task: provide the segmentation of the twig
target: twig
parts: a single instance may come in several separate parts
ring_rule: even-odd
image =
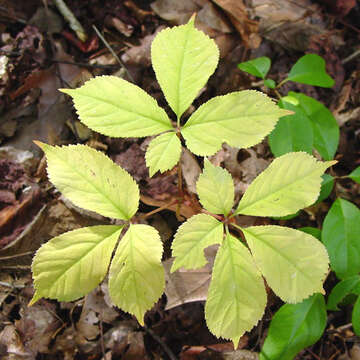
[[[29,265],[16,265],[12,266],[8,265],[5,265],[0,267],[1,269],[5,269],[22,270],[27,270],[31,268],[31,266]]]
[[[182,172],[181,161],[179,161],[177,172],[178,176],[178,202],[176,210],[176,217],[179,221],[181,219],[180,214],[180,210],[184,197],[183,191]]]
[[[80,23],[68,7],[64,2],[63,0],[54,0],[56,6],[60,12],[67,21],[68,22],[70,27],[77,35],[79,39],[83,42],[85,42],[87,38],[87,36],[84,29]]]
[[[29,251],[27,252],[18,254],[7,256],[0,256],[0,260],[7,260],[15,258],[24,256],[29,255],[34,253],[34,251]]]
[[[0,281],[0,286],[2,286],[7,287],[12,289],[16,288],[21,289],[25,287],[25,285],[19,285],[13,284],[6,282]]]
[[[27,21],[21,18],[16,17],[11,14],[10,14],[9,10],[5,7],[4,6],[0,6],[0,10],[3,11],[3,12],[9,14],[7,15],[9,19],[14,20],[18,22],[23,24],[27,24]]]
[[[106,40],[102,35],[95,25],[93,25],[93,28],[98,36],[114,57],[116,60],[125,71],[128,77],[131,81],[131,82],[135,83],[134,79],[130,73],[129,72],[125,65],[114,51],[107,41]]]
[[[349,62],[355,58],[360,55],[360,48],[358,49],[350,55],[341,61],[342,64],[345,64]]]
[[[315,359],[320,360],[321,360],[320,357],[313,352],[309,349],[306,349],[306,351],[310,353]]]
[[[177,200],[174,200],[170,202],[149,212],[143,215],[139,216],[140,219],[144,219],[149,217],[157,213],[170,207],[171,206],[176,204],[177,202]]]
[[[176,356],[173,353],[169,347],[163,342],[161,338],[157,335],[150,329],[146,327],[144,327],[144,329],[149,335],[153,337],[153,339],[159,343],[165,352],[171,360],[177,360]]]
[[[274,90],[274,91],[279,100],[281,99],[281,96],[279,92],[275,89]]]
[[[119,66],[117,65],[111,65],[93,64],[83,63],[67,61],[63,60],[52,60],[52,62],[57,63],[65,64],[82,67],[89,68],[111,69],[115,69]]]

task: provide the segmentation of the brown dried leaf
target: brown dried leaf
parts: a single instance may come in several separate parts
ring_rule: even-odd
[[[257,48],[261,42],[261,38],[257,35],[259,27],[258,22],[254,20],[249,19],[248,13],[246,8],[242,0],[211,0],[215,3],[225,11],[234,27],[240,35],[246,46],[252,48]]]
[[[26,348],[30,350],[33,354],[42,353],[49,353],[49,344],[52,339],[52,337],[56,331],[56,329],[60,327],[60,320],[54,316],[55,307],[50,312],[48,308],[51,304],[47,302],[47,306],[41,305],[36,305],[29,307],[26,306],[22,307],[20,313],[21,319],[15,322],[17,330],[21,333],[22,339],[26,345]]]
[[[166,284],[165,291],[167,298],[166,310],[170,309],[183,304],[196,301],[206,301],[208,288],[210,283],[213,264],[218,247],[218,244],[205,249],[205,255],[208,261],[208,262],[202,269],[190,270],[181,268],[174,273],[170,273],[170,269],[172,265],[173,259],[169,259],[163,262],[165,273]]]

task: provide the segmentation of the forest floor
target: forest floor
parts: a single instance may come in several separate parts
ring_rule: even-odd
[[[168,273],[166,293],[145,317],[145,327],[141,327],[133,317],[112,306],[108,294],[106,281],[84,299],[69,303],[43,299],[31,307],[27,307],[33,293],[30,265],[35,251],[49,239],[66,231],[89,225],[108,224],[110,220],[84,211],[74,206],[59,193],[47,179],[45,159],[33,140],[59,145],[82,142],[105,152],[132,175],[140,186],[141,198],[140,212],[145,213],[169,203],[177,196],[177,169],[150,177],[143,157],[150,138],[132,139],[109,138],[91,131],[78,121],[71,100],[59,92],[58,88],[75,88],[94,76],[108,74],[127,77],[123,64],[135,83],[155,98],[161,106],[167,106],[151,66],[150,47],[156,33],[166,27],[185,23],[193,13],[197,13],[196,26],[215,40],[220,49],[221,58],[218,68],[194,103],[195,108],[213,96],[251,88],[263,91],[275,99],[275,94],[255,78],[239,70],[236,64],[260,56],[268,56],[272,61],[269,77],[277,82],[283,80],[297,59],[307,53],[320,54],[326,61],[328,74],[336,81],[331,90],[288,82],[279,92],[300,91],[313,97],[331,109],[340,127],[340,142],[335,158],[338,162],[333,171],[338,177],[348,174],[360,164],[360,1],[262,0],[111,0],[67,1],[71,12],[83,27],[87,40],[82,42],[55,5],[55,1],[39,0],[16,1],[0,0],[0,293],[0,359],[76,359],[80,360],[113,359],[256,359],[273,315],[283,303],[269,291],[266,313],[258,326],[242,337],[237,351],[233,351],[232,343],[215,338],[207,329],[204,318],[204,302],[212,270],[207,267],[195,272],[180,272],[175,276]],[[337,312],[329,312],[326,330],[318,342],[298,355],[297,359],[360,359],[359,339],[352,331],[350,305]],[[216,162],[231,173],[235,181],[237,200],[252,181],[274,159],[265,140],[260,144],[248,150],[225,147],[216,156]],[[288,221],[244,217],[244,225],[279,223],[296,228],[308,226],[320,227],[335,195],[331,195],[329,199]],[[171,239],[180,224],[172,206],[145,220],[161,233],[165,249],[163,263],[169,269]],[[188,195],[194,197],[195,182],[201,170],[201,160],[184,152],[181,164]],[[335,191],[359,206],[360,201],[359,185],[346,178],[337,182]],[[181,215],[186,219],[199,211],[190,205],[182,209]],[[121,60],[122,65],[112,54],[97,33],[94,25]],[[325,289],[331,288],[337,281],[332,273],[326,280]]]

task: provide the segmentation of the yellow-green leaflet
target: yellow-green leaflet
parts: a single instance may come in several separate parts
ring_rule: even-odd
[[[321,177],[327,168],[336,163],[336,161],[332,161],[322,162],[318,161],[312,156],[304,152],[295,152],[293,153],[288,153],[275,159],[268,168],[263,171],[251,184],[246,191],[237,208],[234,214],[239,214],[259,216],[285,216],[295,213],[299,210],[309,206],[315,202],[319,195],[322,181]]]
[[[159,233],[153,227],[146,225],[139,224],[137,225],[130,225],[129,229],[121,240],[113,259],[110,267],[109,284],[109,290],[110,296],[115,305],[127,312],[134,315],[142,326],[144,324],[144,315],[146,311],[150,309],[163,293],[165,284],[165,279],[164,270],[161,261],[163,248]]]
[[[82,228],[65,233],[52,239],[40,247],[33,260],[32,269],[34,284],[36,290],[30,305],[34,303],[42,297],[54,299],[61,301],[73,301],[85,295],[91,291],[102,281],[106,274],[112,253],[122,229],[122,226],[103,225],[105,226],[95,226]]]
[[[56,146],[54,147],[40,142],[36,142],[45,152],[47,160],[47,170],[49,179],[62,193],[66,197],[76,205],[82,208],[96,212],[104,216],[120,219],[129,220],[136,212],[138,208],[139,198],[139,190],[137,185],[130,175],[104,154],[94,149],[84,145],[72,145],[60,147]]]
[[[210,215],[204,214],[199,214],[193,216],[180,226],[178,229],[172,244],[172,254],[175,258],[175,259],[171,268],[171,273],[182,267],[189,269],[194,269],[199,268],[205,265],[207,261],[204,255],[204,249],[209,246],[215,244],[221,244],[223,237],[223,224]]]
[[[266,293],[262,277],[254,262],[249,250],[236,238],[228,234],[225,239],[216,256],[211,283],[209,288],[208,297],[205,306],[205,316],[208,328],[215,336],[233,340],[235,350],[236,349],[240,338],[245,332],[251,330],[258,322],[261,318],[264,312],[266,304]]]
[[[268,97],[263,93],[253,90],[243,90],[245,91],[235,92],[222,96],[215,97],[199,107],[191,116],[182,129],[181,132],[185,139],[187,147],[194,153],[201,156],[208,156],[212,155],[220,149],[224,141],[231,146],[245,148],[258,144],[264,137],[270,133],[281,116],[288,115],[292,113],[285,109],[281,109]]]
[[[167,101],[174,112],[179,118],[190,105],[206,83],[211,74],[215,71],[219,57],[219,51],[215,42],[202,32],[198,30],[194,27],[194,17],[185,25],[179,26],[169,29],[165,29],[158,33],[153,42],[151,48],[151,54],[152,64],[158,81]]]
[[[181,143],[176,133],[174,132],[170,132],[160,135],[151,141],[146,152],[146,164],[149,168],[150,178],[158,171],[162,172],[161,173],[174,167],[179,161],[181,153]]]
[[[173,128],[168,117],[163,109],[158,106],[157,101],[139,87],[118,77],[112,76],[100,76],[87,81],[82,87],[75,89],[61,89],[61,91],[69,95],[73,98],[74,104],[81,121],[90,128],[102,134],[114,137],[141,137],[154,135]]]
[[[205,159],[204,162],[204,170],[200,175],[196,185],[198,196],[203,207],[210,212],[217,214],[221,214],[228,215],[231,210],[234,203],[234,184],[231,176],[229,172],[223,168],[214,166],[209,160]]]
[[[329,265],[329,258],[325,247],[322,243],[312,236],[301,231],[285,227],[268,225],[270,226],[254,226],[243,229],[244,235],[254,257],[256,263],[269,285],[278,296],[284,301],[290,303],[294,303],[299,302],[316,292],[323,292],[322,285],[327,273]]]

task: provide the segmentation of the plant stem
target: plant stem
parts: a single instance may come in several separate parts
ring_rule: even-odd
[[[281,99],[281,96],[279,92],[275,89],[274,90],[274,91],[279,100]]]
[[[174,200],[170,202],[147,213],[141,216],[139,216],[140,219],[144,219],[149,217],[163,210],[168,208],[173,205],[175,205],[178,201],[176,200]]]
[[[276,88],[280,88],[286,81],[287,83],[287,79],[285,79],[279,83],[276,87]]]
[[[240,226],[234,223],[230,223],[228,224],[236,228],[242,232],[243,230]]]
[[[177,170],[178,176],[178,201],[177,205],[176,214],[177,219],[180,219],[180,208],[182,204],[184,196],[183,189],[182,171],[181,164],[181,159],[180,159]]]

